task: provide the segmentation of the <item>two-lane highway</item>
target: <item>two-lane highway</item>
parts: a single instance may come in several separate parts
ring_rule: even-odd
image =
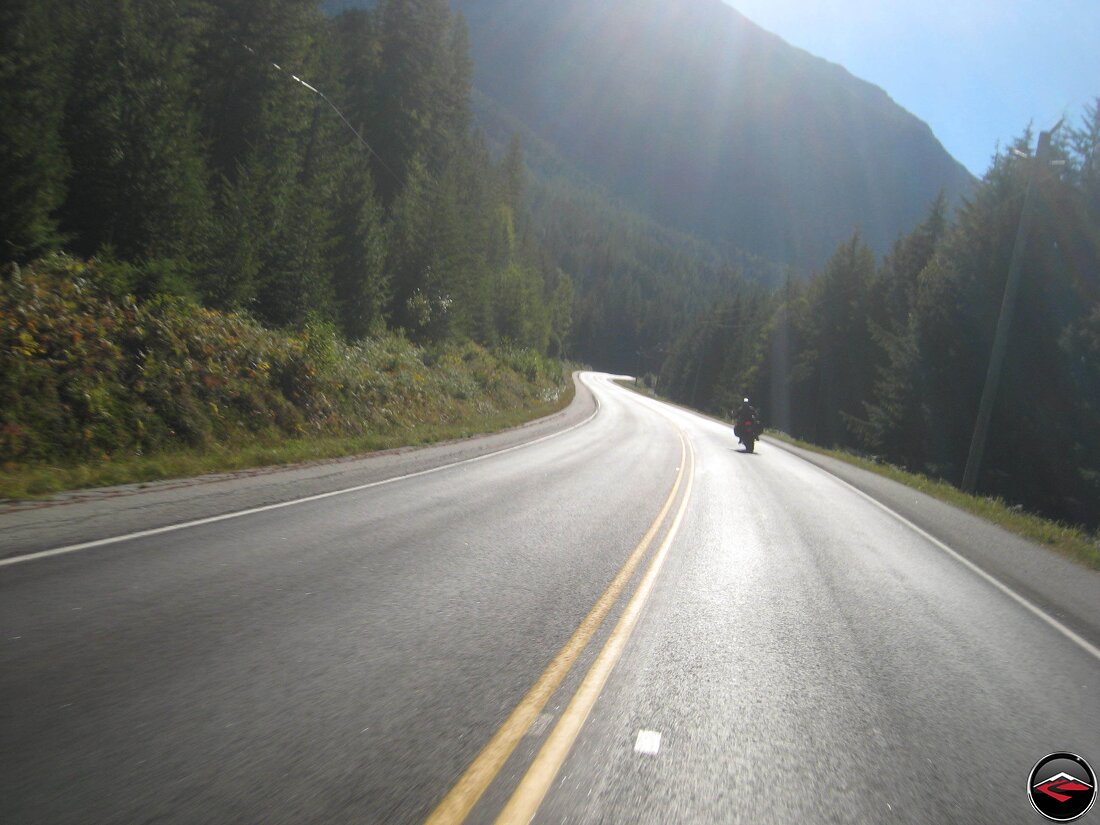
[[[664,411],[691,435],[698,458],[695,488],[684,529],[644,619],[537,817],[536,822],[817,822],[994,823],[1040,821],[1023,792],[1030,768],[1049,752],[1068,749],[1100,762],[1100,661],[1095,647],[1054,619],[1055,628],[903,522],[819,469],[767,443],[754,456],[733,451],[728,428],[665,406]],[[636,751],[641,730],[661,735],[657,754]],[[1097,574],[1081,570],[1079,575],[1097,587]]]
[[[1048,751],[1068,749],[1100,762],[1100,664],[1092,638],[1036,614],[923,535],[818,468],[766,442],[754,456],[740,452],[728,428],[618,388],[606,376],[586,375],[601,408],[589,421],[529,445],[424,471],[414,453],[387,466],[389,481],[285,506],[254,508],[226,493],[224,508],[242,515],[0,566],[0,823],[345,822],[493,821],[500,815],[549,822],[1031,822],[1024,787],[1031,765]],[[43,511],[33,551],[59,509]],[[1082,570],[1076,586],[1097,587],[1095,574]]]

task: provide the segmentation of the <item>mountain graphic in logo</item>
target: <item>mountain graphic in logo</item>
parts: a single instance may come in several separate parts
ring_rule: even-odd
[[[1066,802],[1072,799],[1074,793],[1083,791],[1088,792],[1092,790],[1092,786],[1064,772],[1060,773],[1036,785],[1034,790],[1045,794],[1061,802]]]
[[[1032,770],[1028,785],[1028,794],[1033,807],[1046,818],[1058,822],[1067,822],[1077,819],[1088,811],[1095,800],[1095,776],[1089,764],[1080,756],[1067,752],[1058,752],[1049,755],[1038,762]]]

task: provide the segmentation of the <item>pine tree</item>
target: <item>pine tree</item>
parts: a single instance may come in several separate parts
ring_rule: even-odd
[[[381,74],[376,91],[374,126],[369,130],[370,140],[379,156],[374,173],[383,202],[389,208],[421,164],[430,177],[441,171],[441,162],[447,155],[444,147],[450,137],[446,108],[453,98],[442,93],[447,83],[447,71],[453,67],[449,59],[450,13],[447,0],[382,0],[378,8],[379,32],[381,52]]]
[[[904,328],[915,299],[918,278],[931,259],[939,245],[948,227],[948,206],[945,195],[942,191],[929,207],[925,220],[907,235],[898,240],[883,263],[873,299],[877,316],[875,320],[878,326],[885,331],[899,331]]]
[[[550,290],[549,311],[550,334],[547,354],[552,357],[563,358],[568,356],[569,343],[572,329],[575,298],[575,291],[572,279],[559,269],[555,269],[549,285]]]
[[[418,160],[411,167],[404,187],[389,213],[387,258],[385,268],[391,282],[391,301],[387,313],[394,325],[405,330],[415,336],[425,332],[431,322],[432,310],[431,302],[433,253],[430,238],[432,211],[432,181],[424,164]]]
[[[62,130],[74,168],[63,213],[65,229],[72,234],[75,251],[88,256],[107,246],[125,260],[175,259],[185,266],[203,243],[208,224],[210,208],[197,119],[191,107],[192,92],[189,58],[193,43],[192,18],[165,14],[161,4],[150,0],[107,0],[80,5],[75,13],[79,40],[90,44],[82,51]]]
[[[810,405],[805,402],[807,373],[800,365],[800,353],[804,347],[803,334],[806,299],[804,285],[788,276],[782,289],[777,292],[774,298],[776,305],[772,311],[764,316],[769,318],[759,337],[759,342],[749,372],[751,393],[758,406],[763,405],[765,412],[763,419],[770,425],[786,433],[803,435],[807,432],[806,412]]]
[[[64,30],[61,4],[40,0],[10,0],[0,7],[0,86],[5,90],[0,99],[0,259],[22,262],[60,244],[56,213],[63,201],[69,165],[59,133],[65,102],[67,81],[67,58],[61,42]]]
[[[881,269],[873,309],[872,333],[881,355],[873,390],[865,405],[867,420],[856,426],[864,446],[908,467],[922,470],[926,459],[925,448],[928,433],[926,429],[920,351],[912,316],[920,276],[929,265],[948,228],[946,202],[942,194],[929,209],[928,217],[908,235],[897,242]]]
[[[442,182],[457,207],[450,233],[449,251],[450,275],[447,290],[454,300],[452,311],[452,329],[457,336],[471,339],[483,344],[490,344],[497,340],[492,308],[493,297],[490,240],[496,217],[496,174],[482,136],[476,133],[465,141],[448,166],[448,173]]]
[[[808,422],[815,441],[830,445],[851,443],[848,421],[859,416],[873,379],[875,360],[870,324],[869,301],[875,275],[873,254],[856,231],[849,241],[839,247],[822,274],[810,283],[805,334],[806,346],[801,355],[803,366],[811,375],[812,421]]]
[[[216,217],[219,227],[203,278],[208,296],[217,303],[252,307],[264,320],[279,324],[299,322],[312,311],[331,312],[331,281],[322,264],[330,244],[330,216],[322,206],[327,193],[309,189],[325,175],[307,165],[307,154],[317,151],[332,123],[321,117],[318,97],[292,79],[292,75],[318,80],[321,64],[315,46],[324,26],[318,8],[305,0],[224,0],[212,7],[205,47],[196,57],[203,103],[202,125],[216,182]]]
[[[366,160],[362,153],[356,153],[349,161],[336,195],[334,237],[332,256],[333,285],[338,318],[341,330],[349,339],[360,339],[385,322],[385,311],[391,297],[389,280],[385,271],[386,245],[383,212],[373,193],[373,186]]]

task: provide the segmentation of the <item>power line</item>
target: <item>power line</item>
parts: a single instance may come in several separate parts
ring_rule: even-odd
[[[260,55],[249,45],[234,37],[233,40],[254,56],[265,62],[326,102],[362,145],[394,179],[398,184],[402,183],[401,179],[369,144],[362,135],[348,120],[339,108],[320,90],[295,74],[285,69],[274,61],[266,59]]]
[[[348,120],[341,111],[322,91],[293,73],[284,68],[274,61],[263,57],[250,46],[234,36],[233,41],[240,45],[256,58],[267,63],[280,73],[286,75],[298,84],[319,97],[326,102],[367,151],[375,158],[381,166],[394,180],[399,186],[403,185],[403,180],[370,145],[361,134]],[[404,228],[410,237],[425,246],[429,245],[426,239],[417,227],[408,223]]]

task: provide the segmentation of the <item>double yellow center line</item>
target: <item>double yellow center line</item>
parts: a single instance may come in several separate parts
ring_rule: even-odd
[[[665,523],[682,489],[680,504],[663,541],[618,622],[577,691],[497,820],[498,823],[527,823],[533,817],[566,757],[634,628],[686,511],[693,481],[694,453],[681,432],[681,458],[675,482],[658,515],[604,593],[525,696],[429,817],[426,825],[455,825],[462,822],[495,778],[517,745],[532,725],[619,598]]]

